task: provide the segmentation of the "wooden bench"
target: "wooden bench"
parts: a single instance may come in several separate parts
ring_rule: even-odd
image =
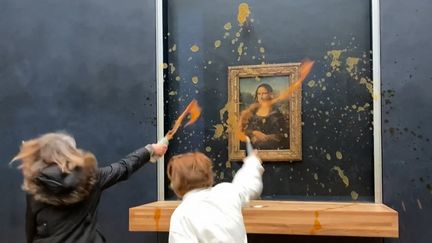
[[[309,235],[344,236],[383,237],[398,237],[398,212],[383,204],[369,203],[310,202],[296,201],[279,201],[257,200],[251,202],[248,206],[243,209],[244,219],[247,233],[276,234]],[[169,232],[169,223],[171,215],[181,201],[158,201],[135,207],[129,209],[129,231]]]

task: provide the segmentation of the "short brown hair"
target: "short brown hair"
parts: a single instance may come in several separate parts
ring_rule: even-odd
[[[213,179],[212,162],[207,156],[202,153],[198,152],[191,152],[189,153],[182,154],[172,157],[170,160],[167,167],[167,175],[171,182],[171,187],[177,196],[182,197],[189,191],[195,189],[200,188],[204,188],[209,187],[213,185]]]

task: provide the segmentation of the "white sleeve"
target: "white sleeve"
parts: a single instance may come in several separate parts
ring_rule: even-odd
[[[244,163],[241,169],[235,175],[232,183],[237,189],[239,191],[242,205],[243,206],[250,201],[249,200],[258,198],[262,192],[263,186],[262,179],[262,175],[265,169],[262,167],[260,159],[256,155],[246,157],[243,161]]]

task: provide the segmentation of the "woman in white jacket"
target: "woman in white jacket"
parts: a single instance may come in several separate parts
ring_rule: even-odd
[[[204,154],[196,152],[174,156],[169,162],[167,170],[168,177],[171,182],[171,187],[178,197],[183,199],[182,203],[178,206],[171,217],[169,235],[169,242],[172,243],[242,243],[247,242],[247,238],[242,213],[242,207],[251,199],[255,199],[261,194],[262,188],[262,174],[264,170],[256,153],[245,158],[243,166],[236,174],[232,183],[221,183],[213,187],[213,180],[212,161]]]

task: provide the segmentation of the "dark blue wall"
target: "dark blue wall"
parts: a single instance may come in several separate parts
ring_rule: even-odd
[[[227,92],[229,86],[227,74],[228,66],[268,63],[298,62],[309,57],[317,62],[302,88],[302,161],[293,163],[285,162],[265,162],[264,187],[262,198],[267,199],[362,201],[373,201],[373,172],[372,97],[370,91],[359,80],[371,80],[372,69],[370,60],[371,42],[370,1],[344,0],[310,0],[294,1],[274,0],[269,2],[236,0],[228,2],[221,0],[208,1],[186,0],[167,0],[165,39],[169,48],[176,47],[165,53],[165,62],[169,64],[166,73],[165,94],[168,101],[165,107],[166,125],[170,126],[191,98],[196,98],[203,107],[203,113],[199,121],[190,128],[179,131],[170,145],[170,152],[167,156],[192,150],[204,151],[214,162],[216,181],[230,181],[239,164],[225,162],[229,160],[227,152],[228,136],[214,137],[214,126],[226,123],[220,115],[229,98]],[[383,242],[378,238],[318,237],[274,235],[249,235],[249,242]],[[237,8],[242,2],[247,2],[251,10],[248,22],[240,28],[237,23]],[[334,70],[331,55],[335,51],[340,51],[341,70]],[[334,169],[336,165],[340,166],[349,180],[349,185],[345,185]],[[353,57],[359,60],[357,71],[351,73],[346,63]],[[167,183],[165,199],[175,198]],[[201,49],[193,54],[189,47],[196,43]],[[343,151],[343,159],[335,159],[338,150]],[[197,84],[190,81],[193,76],[200,78]],[[361,112],[354,107],[369,105]],[[232,29],[224,28],[227,21],[233,25]],[[247,55],[238,54],[238,48],[242,48]],[[219,39],[222,44],[217,48],[213,45]],[[358,192],[360,196],[356,199],[353,192]],[[166,242],[166,235],[158,242]],[[311,85],[313,79],[318,85]],[[265,56],[260,49],[265,48]]]
[[[8,167],[8,162],[17,152],[21,141],[48,132],[63,129],[73,134],[76,138],[79,147],[92,151],[98,159],[100,166],[116,161],[136,148],[156,140],[155,51],[155,8],[153,0],[133,0],[125,2],[110,0],[89,0],[65,1],[45,0],[37,1],[15,0],[0,0],[0,154],[2,162],[0,166],[0,242],[24,242],[24,212],[25,208],[24,195],[20,189],[21,177],[18,170]],[[101,228],[111,242],[156,242],[156,234],[136,234],[128,232],[128,207],[156,200],[156,165],[148,164],[130,180],[108,190],[102,198],[99,211]]]
[[[221,114],[229,99],[228,66],[300,62],[304,58],[315,60],[315,65],[303,85],[301,107],[302,160],[291,163],[265,161],[263,199],[278,199],[332,201],[373,201],[374,190],[373,181],[373,146],[372,113],[373,102],[371,92],[360,80],[372,80],[372,66],[370,61],[371,41],[371,6],[369,1],[347,0],[307,0],[297,1],[275,0],[268,2],[257,0],[247,0],[251,13],[248,20],[241,28],[237,20],[238,6],[245,1],[235,0],[228,2],[221,0],[207,1],[187,0],[168,0],[167,5],[166,38],[168,47],[176,46],[176,50],[165,54],[165,62],[175,67],[167,69],[164,87],[167,101],[165,108],[166,126],[171,126],[183,108],[194,97],[203,107],[203,113],[199,121],[189,128],[179,131],[170,145],[170,153],[179,153],[194,150],[205,152],[213,161],[217,182],[230,181],[241,163],[228,163],[228,131],[235,128],[228,126],[226,113],[221,119]],[[330,53],[339,52],[340,68],[334,68],[334,62]],[[225,125],[225,135],[215,138],[215,127]],[[166,199],[176,198],[166,183]],[[347,62],[355,58],[359,62],[350,70]],[[195,43],[201,49],[194,54],[189,48]],[[341,170],[348,182],[344,183],[336,169]],[[223,27],[229,22],[233,26],[228,31]],[[200,82],[194,83],[190,80],[196,75]],[[214,44],[217,39],[222,43],[216,49]],[[338,152],[343,154],[342,158],[335,157]],[[255,87],[261,83],[256,81]],[[239,56],[239,49],[243,50]]]
[[[427,0],[415,0],[411,1],[395,0],[381,0],[381,8],[382,92],[383,150],[383,178],[384,202],[398,211],[400,220],[400,238],[396,240],[388,240],[384,242],[407,243],[413,242],[420,243],[432,242],[432,233],[431,229],[432,221],[432,152],[431,148],[432,130],[432,99],[430,93],[432,89],[432,34],[430,30],[431,22],[432,2]]]

